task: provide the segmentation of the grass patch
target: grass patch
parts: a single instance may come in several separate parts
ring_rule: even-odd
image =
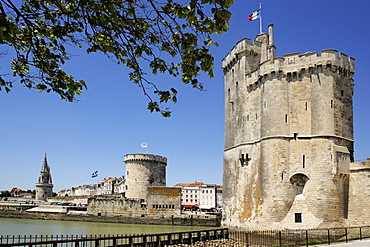
[[[327,243],[327,240],[321,239],[308,239],[308,243],[309,245],[320,244]]]

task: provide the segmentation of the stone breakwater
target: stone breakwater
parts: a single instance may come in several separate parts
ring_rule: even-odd
[[[192,245],[186,244],[170,245],[166,245],[166,247],[238,247],[245,246],[245,243],[238,242],[234,240],[228,239],[221,239],[219,240],[201,241],[191,244]]]

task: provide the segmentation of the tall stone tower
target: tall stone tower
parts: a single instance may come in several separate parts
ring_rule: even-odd
[[[253,43],[248,39],[243,39],[227,54],[222,63],[225,86],[225,137],[223,187],[224,205],[223,222],[224,226],[246,229],[334,227],[344,222],[348,213],[348,188],[349,164],[353,159],[353,118],[352,107],[354,59],[334,50],[322,50],[320,55],[314,52],[286,54],[283,58],[276,57],[273,32],[273,25],[269,25],[267,33],[258,34]]]
[[[148,154],[128,154],[124,156],[124,161],[126,164],[126,189],[125,196],[128,198],[140,198],[146,200],[147,198],[147,186],[166,186],[166,174],[167,158],[158,155]]]
[[[38,183],[36,183],[36,200],[46,200],[47,197],[52,197],[52,192],[53,188],[52,179],[50,171],[50,167],[48,166],[46,154],[45,154],[39,178]]]

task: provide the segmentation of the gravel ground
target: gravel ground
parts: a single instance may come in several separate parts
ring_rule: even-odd
[[[245,246],[245,245],[232,240],[226,239],[223,239],[219,240],[214,240],[203,242],[200,241],[190,245],[186,244],[172,245],[167,245],[167,247],[240,247]],[[332,243],[329,245],[325,244],[315,245],[309,245],[312,247],[370,247],[370,239],[366,239],[362,240],[356,240],[350,241],[347,243]]]
[[[186,244],[172,245],[167,245],[167,247],[241,247],[246,245],[237,242],[233,240],[225,239],[221,239],[219,240],[213,240],[202,242],[204,241],[200,241],[190,245]]]

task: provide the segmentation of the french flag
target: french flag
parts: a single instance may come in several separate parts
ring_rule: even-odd
[[[254,12],[248,16],[248,20],[252,21],[260,17],[260,9],[258,9],[258,10]]]

